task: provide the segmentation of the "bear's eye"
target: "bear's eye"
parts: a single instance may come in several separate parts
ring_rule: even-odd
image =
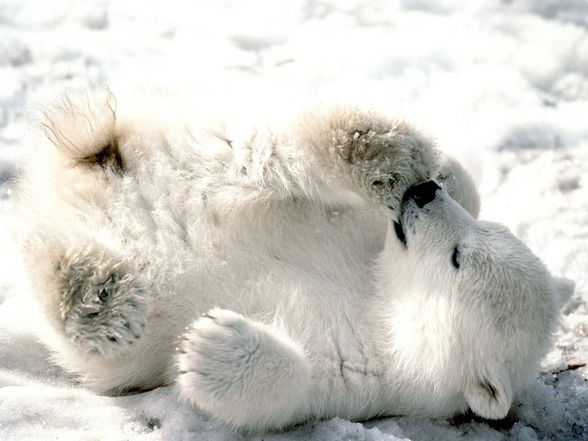
[[[453,251],[451,258],[452,265],[457,269],[459,269],[460,265],[459,259],[460,257],[458,246],[456,246]]]

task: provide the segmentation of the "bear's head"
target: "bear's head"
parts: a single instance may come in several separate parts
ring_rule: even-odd
[[[387,243],[386,261],[394,267],[393,285],[396,292],[402,292],[407,304],[414,304],[421,308],[411,315],[410,322],[403,326],[411,329],[410,337],[421,344],[421,354],[428,351],[434,360],[447,360],[438,363],[441,375],[461,393],[466,404],[477,414],[485,418],[496,419],[505,417],[511,405],[513,396],[536,372],[539,361],[548,348],[561,306],[573,295],[574,283],[568,279],[553,277],[538,258],[503,225],[477,220],[433,180],[412,186],[404,195],[398,219],[392,221]]]

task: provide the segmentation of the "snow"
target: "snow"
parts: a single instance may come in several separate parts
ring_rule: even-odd
[[[514,405],[512,420],[494,424],[467,417],[450,421],[407,417],[388,418],[359,423],[336,419],[309,423],[287,432],[259,435],[250,439],[279,440],[521,440],[588,440],[588,360],[588,123],[588,2],[584,0],[480,0],[475,2],[407,0],[198,1],[87,0],[83,1],[1,0],[0,7],[0,216],[5,213],[13,177],[27,148],[32,117],[40,104],[63,90],[107,82],[115,92],[126,87],[199,92],[223,98],[245,96],[246,105],[262,104],[264,96],[287,96],[294,102],[333,100],[356,103],[408,119],[435,136],[442,148],[460,158],[474,175],[482,193],[482,217],[506,224],[544,260],[553,273],[576,280],[576,294],[567,306],[551,352],[545,357],[538,380]],[[48,352],[35,340],[35,317],[5,228],[0,225],[0,440],[188,440],[240,440],[248,437],[233,433],[176,399],[170,387],[122,397],[97,396],[50,362]]]

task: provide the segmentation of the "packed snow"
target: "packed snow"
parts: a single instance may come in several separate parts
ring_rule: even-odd
[[[588,0],[480,0],[475,2],[407,0],[176,1],[54,0],[1,0],[0,5],[0,215],[4,223],[18,166],[27,150],[37,108],[62,91],[107,83],[116,93],[124,88],[159,89],[195,97],[205,93],[226,102],[227,95],[254,107],[265,96],[284,94],[299,102],[351,102],[412,121],[433,135],[441,148],[460,158],[475,177],[482,195],[482,218],[504,223],[540,256],[554,274],[576,280],[576,293],[566,308],[551,351],[543,360],[539,377],[528,391],[517,400],[507,421],[491,422],[466,416],[448,420],[396,417],[355,423],[340,418],[311,422],[283,433],[260,434],[249,438],[260,440],[553,440],[588,440],[588,429],[588,177]],[[30,300],[6,227],[0,227],[0,440],[241,440],[249,437],[231,431],[178,400],[170,387],[120,397],[98,396],[51,362],[48,352],[35,338],[38,317]]]

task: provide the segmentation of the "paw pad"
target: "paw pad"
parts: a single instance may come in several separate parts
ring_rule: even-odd
[[[144,290],[135,273],[128,264],[113,259],[102,253],[86,251],[63,257],[58,270],[61,282],[61,314],[64,324],[65,333],[78,348],[91,355],[100,355],[107,358],[113,357],[123,352],[142,336],[145,325],[147,305]]]

